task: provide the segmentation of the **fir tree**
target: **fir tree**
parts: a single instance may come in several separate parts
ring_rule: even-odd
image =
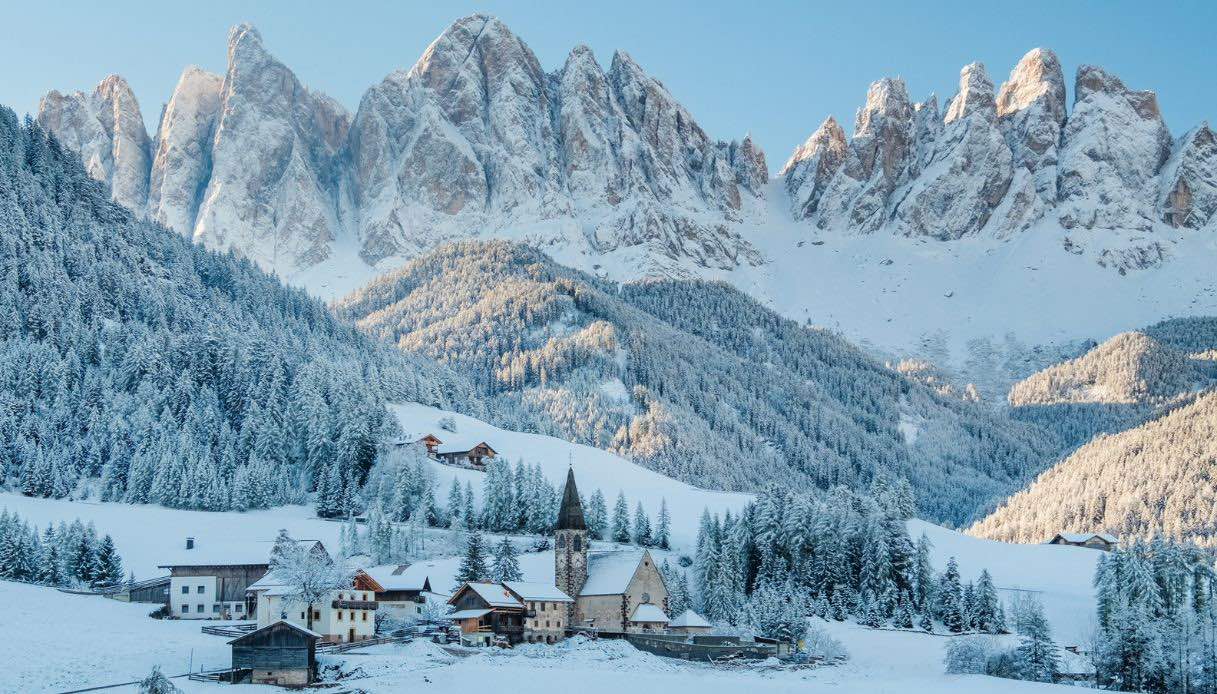
[[[606,501],[601,491],[598,487],[593,493],[590,499],[586,516],[586,520],[591,537],[598,540],[605,540],[608,536],[608,514]]]
[[[959,633],[964,630],[963,597],[958,566],[953,556],[949,559],[948,564],[937,589],[938,604],[937,611],[942,621],[949,631],[953,633]]]
[[[119,583],[123,579],[124,573],[123,564],[110,535],[106,533],[99,544],[96,556],[96,564],[97,570],[93,578],[94,582],[99,585],[110,585]]]
[[[642,506],[641,502],[638,502],[635,509],[633,527],[633,539],[634,543],[640,546],[647,547],[652,544],[651,529],[651,524],[648,516]]]
[[[483,536],[479,530],[475,529],[468,533],[465,550],[455,578],[457,587],[467,582],[485,581],[489,574],[486,564]]]
[[[612,541],[619,543],[629,543],[631,538],[630,529],[630,522],[628,506],[624,492],[620,492],[615,505],[612,520]]]
[[[1032,608],[1023,623],[1022,640],[1015,653],[1015,661],[1021,679],[1045,682],[1053,682],[1059,669],[1059,658],[1056,645],[1053,641],[1048,623],[1038,602],[1032,602]]]
[[[666,550],[670,549],[670,537],[671,519],[665,499],[661,497],[661,501],[654,538],[654,544],[661,549]]]
[[[496,547],[493,559],[493,567],[491,571],[491,578],[494,582],[521,581],[522,576],[514,545],[509,538],[505,536]]]

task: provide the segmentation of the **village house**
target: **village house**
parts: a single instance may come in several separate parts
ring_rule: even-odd
[[[169,569],[168,605],[171,615],[181,619],[253,619],[257,606],[247,595],[249,587],[264,577],[269,569],[269,557],[274,541],[226,541],[198,540],[188,536],[183,547],[159,567]],[[311,545],[314,551],[325,551],[319,541],[302,539],[301,543]]]
[[[426,452],[429,457],[435,458],[437,448],[444,442],[432,433],[414,433],[405,435],[396,441],[396,446],[418,445],[424,447]]]
[[[454,440],[450,438],[448,442],[437,446],[434,452],[437,459],[446,464],[482,470],[488,462],[497,456],[497,452],[485,441],[473,439],[459,439]]]
[[[323,642],[353,642],[373,638],[375,634],[376,593],[383,591],[383,587],[364,571],[356,571],[350,588],[333,590],[322,602],[306,605],[295,599],[296,589],[278,580],[272,571],[248,588],[256,601],[259,629],[282,620],[315,632]],[[312,613],[310,626],[309,613],[310,608]]]
[[[317,671],[316,656],[316,643],[321,638],[320,634],[283,620],[279,620],[229,642],[232,647],[231,667],[239,673],[234,675],[234,684],[246,682],[254,684],[265,684],[298,687],[306,686],[315,680]]]
[[[1115,548],[1118,543],[1118,538],[1112,534],[1104,533],[1059,533],[1045,544],[1076,546],[1098,549],[1105,551],[1110,551]]]
[[[433,591],[430,576],[435,570],[435,564],[431,562],[419,562],[412,564],[394,564],[377,566],[366,569],[367,573],[384,589],[376,593],[376,599],[382,609],[395,617],[405,619],[421,619],[427,614],[428,606],[436,606],[445,604],[451,596]]]
[[[526,611],[525,603],[500,584],[481,582],[467,582],[457,589],[449,602],[455,609],[447,617],[460,627],[463,641],[471,645],[487,645],[495,635],[503,637],[511,644],[520,643],[524,638],[524,622]]]
[[[663,578],[648,550],[590,552],[587,527],[572,469],[568,473],[555,530],[555,574],[557,587],[576,600],[569,608],[567,623],[570,628],[620,633],[661,631],[666,627],[668,594]]]
[[[525,606],[523,640],[530,643],[555,643],[565,638],[569,606],[574,603],[573,599],[554,586],[548,584],[516,581],[502,583],[508,592]]]

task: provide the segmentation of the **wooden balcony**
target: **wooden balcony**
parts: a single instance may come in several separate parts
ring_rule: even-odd
[[[378,601],[348,600],[340,600],[334,599],[331,604],[332,608],[337,609],[377,610],[378,605]]]

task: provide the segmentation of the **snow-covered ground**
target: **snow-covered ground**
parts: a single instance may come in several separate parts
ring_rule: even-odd
[[[446,434],[437,421],[450,416],[456,423],[456,435],[463,441],[486,441],[503,459],[513,463],[522,460],[528,465],[539,463],[546,477],[560,492],[569,468],[573,468],[580,493],[589,498],[597,488],[602,491],[610,510],[619,492],[625,493],[631,512],[640,501],[654,522],[662,500],[666,502],[673,520],[671,541],[676,548],[688,548],[694,545],[700,517],[704,509],[720,514],[728,510],[735,513],[747,503],[752,495],[700,489],[646,469],[612,453],[546,436],[503,430],[473,418],[413,403],[392,406],[406,433],[433,433],[443,440]],[[485,473],[433,463],[438,484],[437,495],[443,500],[454,476],[462,485],[471,480],[476,494],[480,492]]]
[[[372,694],[408,691],[467,692],[485,688],[489,682],[503,694],[540,694],[690,691],[713,693],[822,691],[847,693],[1028,692],[1049,690],[1049,686],[972,676],[944,676],[941,657],[949,637],[906,632],[876,631],[849,624],[820,623],[849,650],[850,660],[844,665],[807,670],[761,668],[725,669],[655,657],[618,642],[570,642],[556,646],[529,645],[509,652],[483,651],[467,657],[454,657],[428,642],[374,647],[339,656],[321,655],[322,666],[336,665],[351,676],[343,684]],[[202,634],[196,622],[152,620],[144,616],[150,606],[125,604],[102,598],[66,595],[52,589],[0,582],[0,599],[9,606],[7,624],[19,634],[0,655],[0,692],[53,692],[136,680],[158,663],[167,675],[183,674],[192,662],[195,669],[229,664],[228,638]],[[186,692],[282,691],[274,688],[195,683],[182,678],[174,682]],[[106,691],[134,692],[134,685]]]

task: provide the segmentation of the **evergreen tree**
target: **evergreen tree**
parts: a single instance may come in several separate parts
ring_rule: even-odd
[[[106,533],[99,544],[96,556],[96,564],[97,570],[93,578],[94,582],[99,585],[110,585],[118,583],[123,579],[124,573],[123,564],[110,535]]]
[[[1032,608],[1023,623],[1022,640],[1015,653],[1015,662],[1021,679],[1044,682],[1053,682],[1059,669],[1059,658],[1056,645],[1053,641],[1048,623],[1038,602],[1031,602]]]
[[[486,566],[486,560],[484,546],[484,538],[479,530],[475,529],[468,533],[465,550],[455,578],[457,587],[467,582],[475,582],[487,580],[489,572]]]
[[[606,501],[601,491],[598,487],[593,493],[590,499],[586,515],[586,521],[591,537],[598,540],[605,540],[608,536],[608,514]]]
[[[631,538],[630,529],[630,522],[628,506],[624,492],[620,492],[614,508],[612,520],[612,533],[611,537],[612,541],[619,543],[629,543]]]
[[[635,509],[633,527],[633,542],[639,546],[648,547],[652,544],[651,529],[651,524],[648,516],[642,506],[641,502],[638,502]]]
[[[667,506],[665,498],[661,498],[661,501],[654,538],[654,544],[661,549],[666,550],[670,549],[670,538],[671,518]]]
[[[937,591],[938,604],[936,610],[940,618],[949,631],[953,633],[959,633],[964,630],[963,598],[959,572],[957,562],[953,556],[949,559],[947,567],[939,583]]]
[[[522,581],[522,574],[517,557],[515,547],[509,538],[505,536],[496,547],[493,559],[493,567],[491,571],[491,579],[495,582]]]
[[[1000,616],[1001,608],[991,576],[987,570],[982,570],[976,586],[975,592],[973,614],[973,627],[980,631],[993,634],[1000,633],[1004,630],[1004,617]]]

